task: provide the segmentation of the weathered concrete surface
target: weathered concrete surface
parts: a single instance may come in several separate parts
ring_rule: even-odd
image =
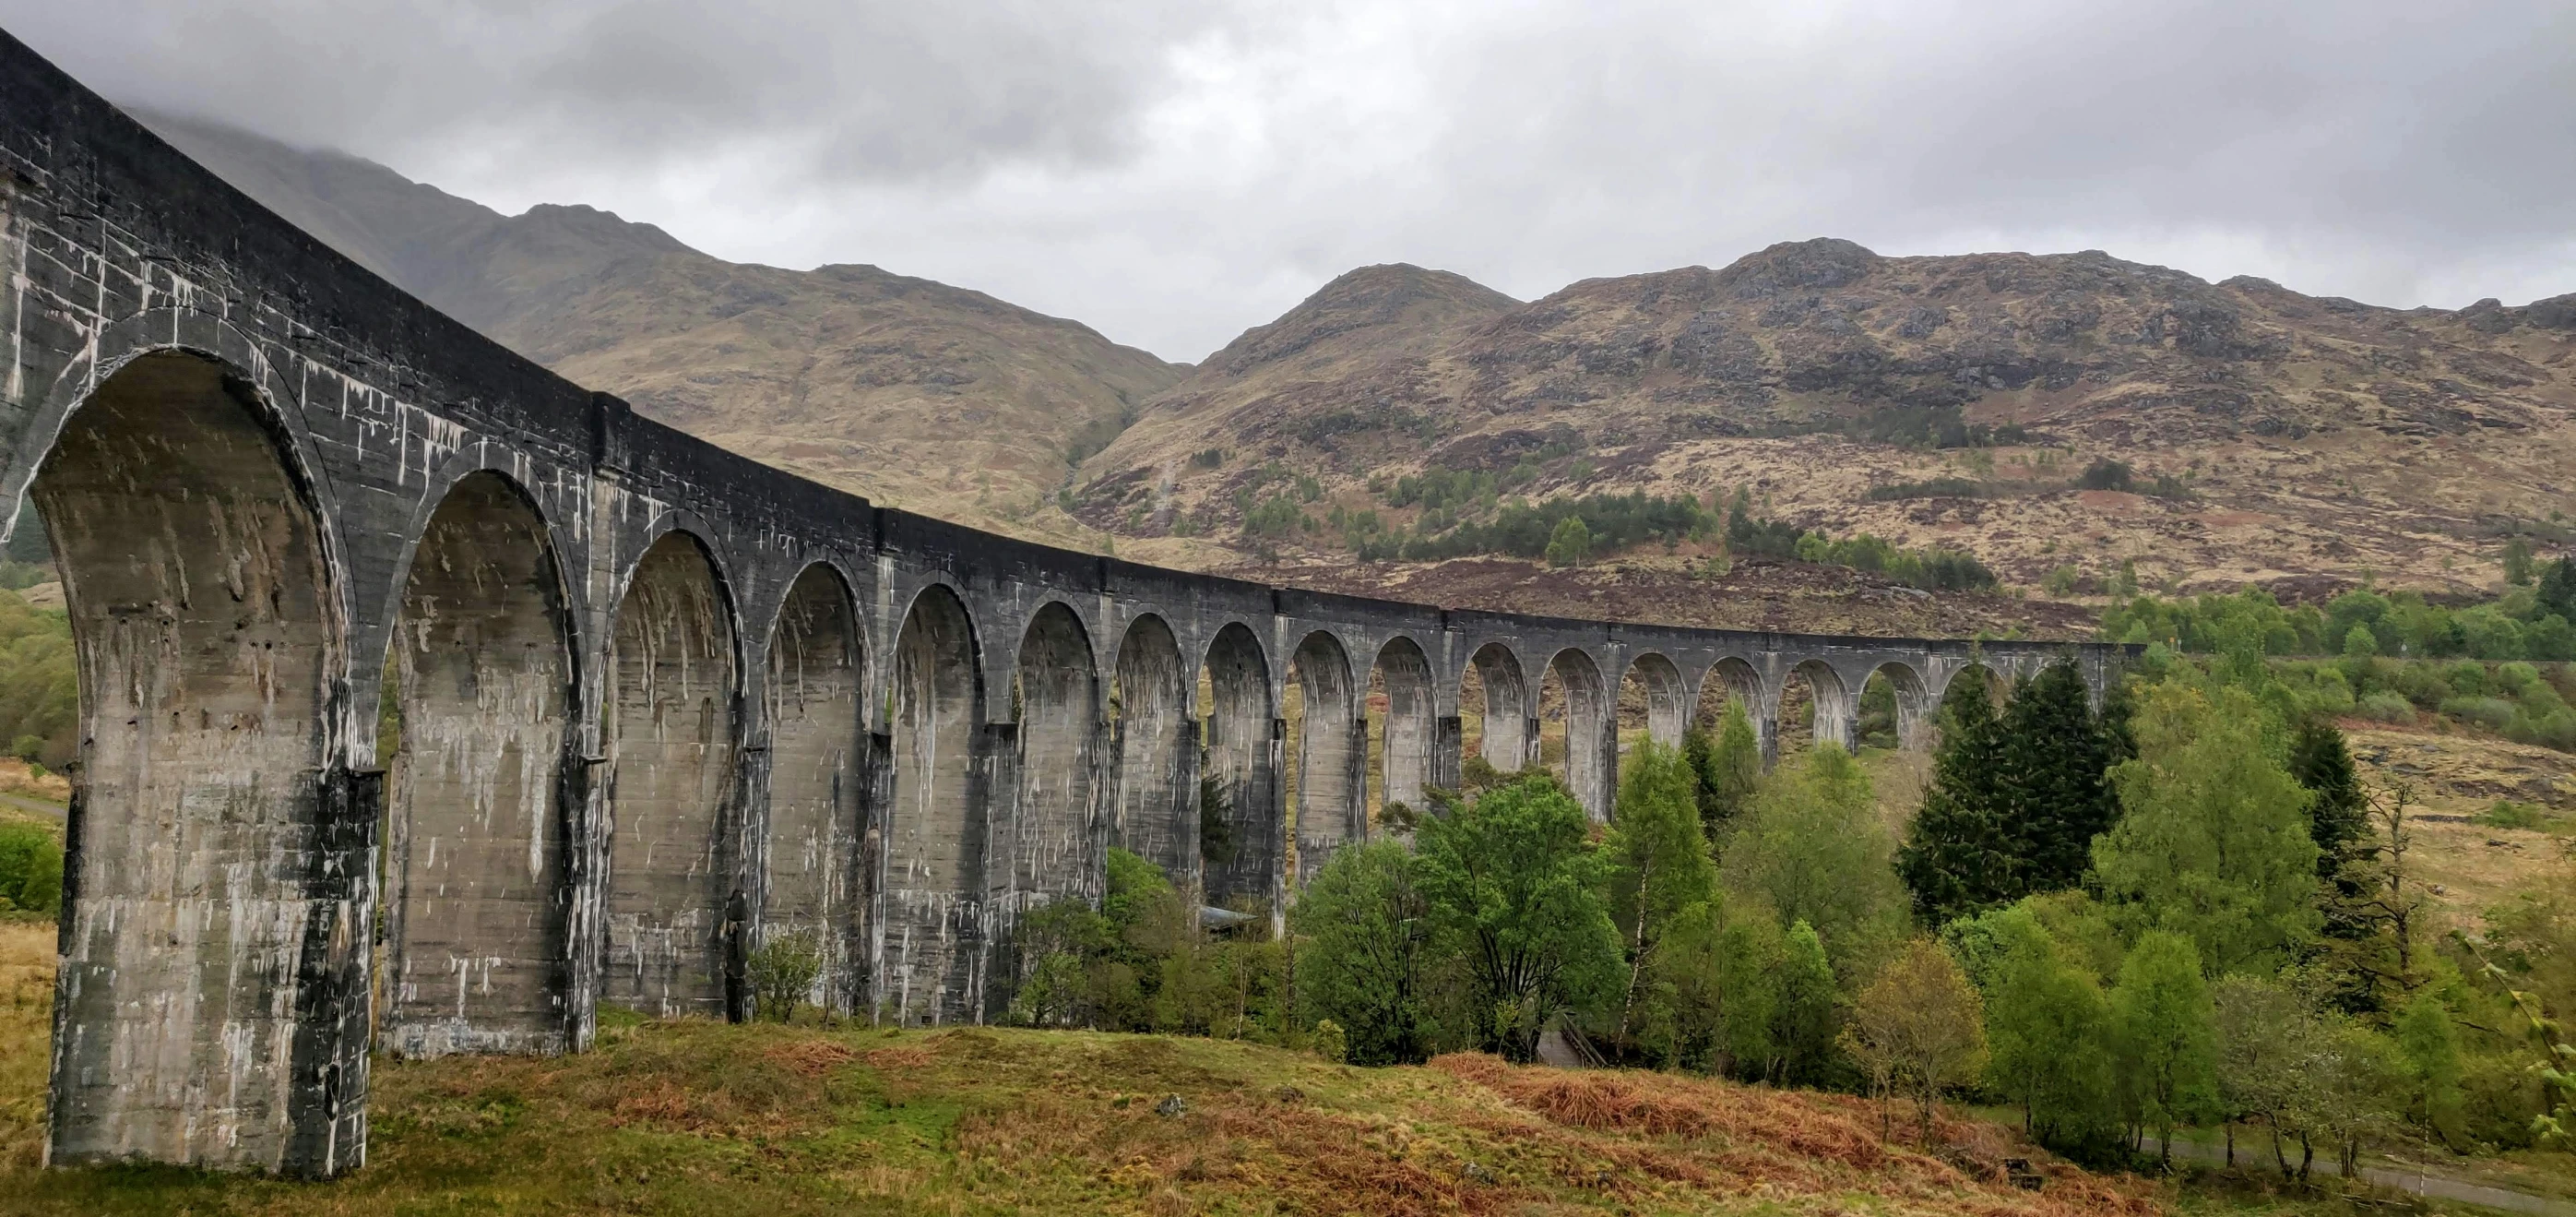
[[[819,927],[834,954],[821,996],[907,1022],[987,1019],[1007,1001],[1013,919],[1048,900],[1091,898],[1108,845],[1136,850],[1208,900],[1281,913],[1293,830],[1302,871],[1365,834],[1360,688],[1384,685],[1385,797],[1401,803],[1460,780],[1461,688],[1471,667],[1483,683],[1484,757],[1505,770],[1536,760],[1538,679],[1565,682],[1573,782],[1598,814],[1617,783],[1611,680],[1646,673],[1656,734],[1714,681],[1746,704],[1769,749],[1792,672],[1820,689],[1819,734],[1849,738],[1856,691],[1877,671],[1896,681],[1908,740],[1953,678],[2073,662],[2098,693],[2126,658],[2120,648],[1737,633],[1458,611],[1266,587],[1028,545],[873,505],[712,448],[543,371],[404,296],[245,199],[4,35],[0,43],[0,516],[31,495],[54,526],[82,672],[84,741],[73,810],[49,1145],[56,1161],[133,1158],[326,1176],[362,1164],[379,826],[390,768],[386,1043],[404,1052],[582,1049],[601,1001],[721,1018],[743,1013],[742,962],[760,936]],[[1202,769],[1226,806],[1230,858],[1210,865],[1199,831]],[[1282,706],[1293,681],[1305,706],[1295,808],[1287,806]],[[407,729],[397,751],[379,754],[375,716],[390,656]]]
[[[606,743],[610,765],[605,973],[600,999],[656,1016],[725,1015],[735,997],[725,983],[733,941],[727,906],[736,888],[724,831],[727,797],[735,783],[736,698],[734,630],[710,560],[696,538],[676,530],[661,537],[638,563],[617,614],[611,663],[614,691]]]
[[[984,878],[988,825],[983,791],[991,785],[990,755],[982,724],[982,694],[972,626],[961,602],[947,587],[934,585],[915,602],[894,649],[892,801],[882,879],[879,1002],[887,1016],[903,1024],[972,1021],[982,1013]]]
[[[856,962],[864,942],[862,849],[865,831],[861,764],[867,753],[863,659],[852,592],[832,567],[818,563],[805,569],[788,591],[770,637],[764,693],[769,739],[766,754],[767,831],[756,838],[767,876],[760,911],[760,938],[808,934],[821,951],[823,966],[810,997],[826,1010],[845,1013],[864,1005]]]
[[[315,515],[269,441],[244,387],[209,359],[174,353],[140,357],[100,383],[56,443],[34,487],[64,572],[84,693],[82,762],[75,774],[53,1054],[51,1161],[141,1159],[329,1170],[341,1151],[363,1155],[356,1134],[315,1161],[295,1118],[308,1052],[329,1058],[335,1105],[363,1100],[364,1056],[334,1050],[308,1012],[332,1001],[330,973],[356,966],[373,929],[364,886],[333,883],[332,859],[325,768],[342,645]]]
[[[434,1056],[456,1051],[557,1052],[568,1043],[567,836],[559,781],[569,745],[571,666],[563,584],[543,522],[523,494],[496,473],[480,472],[458,482],[430,518],[409,569],[393,644],[401,749],[389,769],[386,1007],[381,1025],[391,1048],[408,1056]]]

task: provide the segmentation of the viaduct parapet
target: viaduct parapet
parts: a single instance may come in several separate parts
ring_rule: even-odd
[[[1370,829],[1366,808],[1458,783],[1468,727],[1499,769],[1538,761],[1543,679],[1562,685],[1563,776],[1595,816],[1607,815],[1619,760],[1616,701],[1623,679],[1642,683],[1651,734],[1676,740],[1706,688],[1745,703],[1768,742],[1793,673],[1812,690],[1817,737],[1850,741],[1864,682],[1886,675],[1909,740],[1949,683],[1977,663],[2004,677],[2071,659],[2099,692],[2123,656],[2117,648],[1728,632],[1459,611],[1282,589],[1046,548],[879,507],[712,447],[556,377],[410,298],[252,202],[0,33],[1,514],[38,506],[63,573],[82,693],[53,1042],[49,1161],[149,1160],[327,1176],[364,1163],[370,1046],[408,1055],[582,1050],[602,1002],[662,1015],[742,1016],[746,955],[772,934],[814,932],[827,958],[818,1001],[913,1024],[988,1019],[1008,1001],[1013,919],[1039,903],[1096,897],[1110,846],[1156,860],[1205,903],[1279,915],[1301,875]],[[1228,809],[1230,858],[1202,863],[1202,779]]]

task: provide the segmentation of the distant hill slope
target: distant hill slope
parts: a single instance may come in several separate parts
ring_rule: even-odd
[[[1327,493],[1309,511],[1373,509],[1405,521],[1369,484],[1428,469],[1540,468],[1527,496],[1633,489],[1700,494],[1746,485],[1776,514],[1807,526],[1973,549],[2012,580],[2034,584],[2061,565],[2097,583],[2128,559],[2151,585],[2326,584],[2378,575],[2462,592],[2494,578],[2495,535],[2519,527],[2549,545],[2576,539],[2564,522],[2576,439],[2576,295],[2515,307],[2403,311],[2310,297],[2249,277],[2217,283],[2099,253],[1886,258],[1845,240],[1778,244],[1728,265],[1585,281],[1522,305],[1454,276],[1392,266],[1353,271],[1272,324],[1254,329],[1150,404],[1139,423],[1085,467],[1081,510],[1091,521],[1143,535],[1174,531],[1226,536],[1264,462],[1319,477]],[[2140,490],[2166,474],[2187,495],[2070,489],[2083,466],[2103,457],[2133,464]],[[1326,529],[1288,547],[1287,562],[1341,548]],[[1437,597],[1440,580],[1400,568],[1380,576]],[[1947,477],[1949,494],[1915,494],[1902,484]],[[1320,565],[1317,578],[1346,585],[1348,560]]]
[[[1048,506],[1070,470],[1067,456],[1097,448],[1147,399],[1180,380],[1188,369],[1110,341],[1084,325],[1022,309],[980,293],[863,266],[825,266],[809,273],[725,262],[687,247],[660,229],[588,207],[543,205],[511,218],[346,154],[293,148],[249,133],[148,113],[146,124],[248,194],[425,301],[578,382],[622,395],[646,413],[757,459],[882,500],[965,522],[1069,540],[1069,521]]]

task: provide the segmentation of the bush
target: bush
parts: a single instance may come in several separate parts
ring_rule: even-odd
[[[2512,703],[2495,697],[2450,697],[2439,704],[2442,714],[2502,732],[2517,715],[2517,707]]]
[[[2361,716],[2386,723],[2412,723],[2417,719],[2415,708],[2407,698],[2391,692],[2375,692],[2361,699],[2357,708]]]
[[[2473,818],[2474,822],[2489,827],[2521,829],[2537,829],[2542,825],[2543,818],[2539,807],[2500,798]]]
[[[48,913],[58,911],[62,895],[63,859],[61,848],[50,832],[29,823],[0,824],[0,910],[17,910]]]
[[[750,955],[747,969],[761,1018],[787,1023],[796,1008],[805,1001],[823,968],[819,935],[810,929],[775,935]]]

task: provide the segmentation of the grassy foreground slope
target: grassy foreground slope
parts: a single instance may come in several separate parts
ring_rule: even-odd
[[[561,1059],[485,1058],[377,1065],[371,1166],[340,1183],[311,1185],[156,1168],[38,1170],[45,1014],[41,1003],[8,1005],[0,1094],[0,1209],[27,1214],[692,1213],[1265,1213],[1848,1212],[2003,1215],[2144,1214],[2155,1210],[2153,1188],[2058,1167],[2038,1194],[2006,1187],[1998,1167],[2008,1148],[1992,1124],[1948,1123],[1939,1157],[1881,1140],[1877,1110],[1858,1100],[1667,1077],[1512,1068],[1488,1057],[1448,1057],[1422,1068],[1351,1069],[1292,1052],[1210,1040],[970,1029],[931,1033],[632,1022],[606,1029],[600,1051]],[[10,968],[26,971],[34,942],[29,926],[4,926]],[[1177,1116],[1157,1111],[1168,1094],[1187,1104]]]

